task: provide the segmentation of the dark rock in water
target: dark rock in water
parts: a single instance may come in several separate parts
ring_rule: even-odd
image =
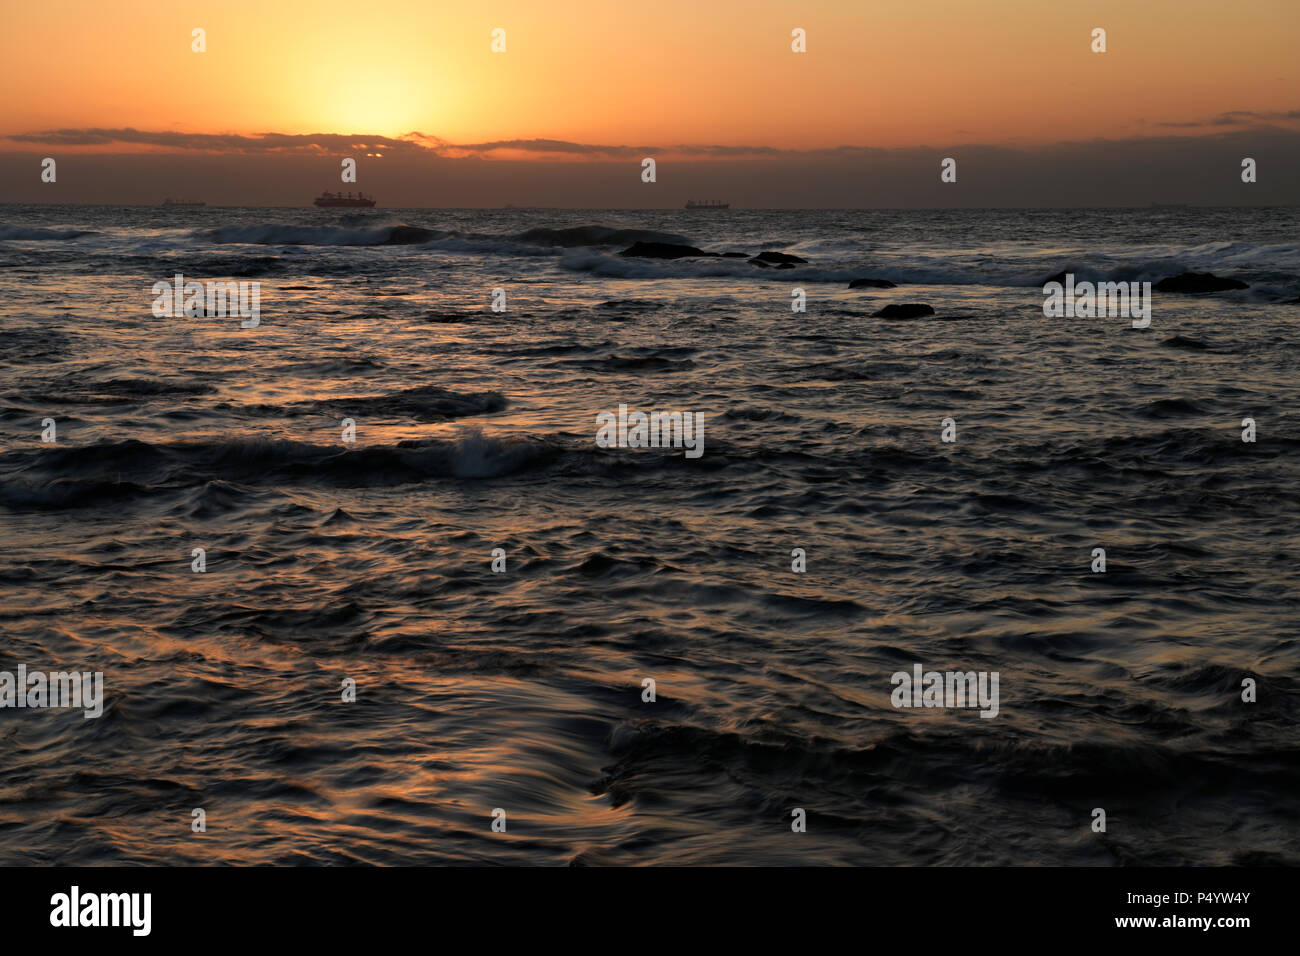
[[[1248,289],[1248,284],[1235,279],[1217,277],[1208,273],[1185,273],[1178,276],[1164,278],[1155,284],[1154,289],[1159,292],[1193,294],[1205,294],[1222,291]]]
[[[884,289],[895,288],[896,284],[887,280],[868,278],[861,278],[850,281],[848,289],[861,288],[880,288]]]
[[[575,570],[586,576],[599,576],[607,573],[619,565],[616,560],[602,553],[598,552],[585,559]]]
[[[1161,344],[1168,347],[1185,349],[1190,350],[1204,350],[1208,348],[1207,343],[1179,335],[1176,335],[1168,339],[1164,340]]]
[[[387,245],[416,244],[430,241],[445,234],[440,233],[424,228],[405,225],[400,225],[392,228],[382,244]]]
[[[667,243],[638,241],[618,254],[625,257],[644,257],[666,259],[674,259],[686,257],[703,257],[716,255],[704,251],[692,246]]]
[[[731,251],[722,253],[721,256],[725,258],[745,259],[750,258],[750,254],[741,252]]]
[[[750,262],[762,262],[772,264],[784,263],[797,264],[805,264],[809,261],[794,255],[772,251],[764,251],[751,258]]]
[[[436,386],[423,386],[387,394],[330,399],[301,403],[304,408],[316,413],[336,414],[340,417],[363,414],[389,418],[402,418],[424,423],[438,423],[453,419],[480,415],[502,411],[508,406],[508,400],[499,392],[459,393]]]
[[[792,269],[796,266],[792,263],[784,262],[776,265],[775,268],[779,270],[782,269]]]
[[[748,260],[754,265],[763,268],[770,268],[769,263],[755,259]]]
[[[1043,285],[1054,282],[1064,285],[1066,281],[1067,274],[1067,270],[1063,270],[1043,280]]]
[[[908,319],[934,315],[934,309],[927,304],[917,303],[905,303],[901,304],[890,304],[872,315],[873,317],[899,319]]]

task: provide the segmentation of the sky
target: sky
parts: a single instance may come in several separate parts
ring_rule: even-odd
[[[674,207],[699,190],[750,206],[1133,204],[1151,201],[1296,203],[1300,124],[1300,3],[1295,0],[1050,0],[747,0],[570,0],[457,3],[224,0],[213,2],[48,0],[8,7],[0,46],[0,202],[158,202],[160,192],[198,194],[212,202],[294,205],[339,182],[340,158],[358,159],[358,187],[379,195],[384,205],[536,205]],[[1249,155],[1260,164],[1256,189],[1240,188],[1240,160]],[[57,183],[41,183],[39,161],[48,155],[59,161]],[[957,183],[939,183],[940,159],[958,159]],[[641,183],[641,159],[658,162],[657,183]],[[1106,30],[1106,53],[1092,52],[1095,28]],[[806,33],[806,53],[790,49],[796,27]],[[505,52],[492,51],[495,29],[504,30]],[[194,52],[194,29],[204,30],[205,52]]]

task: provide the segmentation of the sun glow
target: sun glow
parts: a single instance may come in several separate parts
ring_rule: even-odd
[[[443,120],[435,106],[435,95],[429,71],[416,69],[410,62],[395,62],[372,58],[339,66],[322,57],[307,56],[300,71],[295,72],[286,92],[286,101],[296,117],[289,132],[302,133],[323,132],[367,134],[397,138],[415,130],[436,128]]]
[[[796,149],[968,142],[998,144],[1058,141],[1069,124],[1064,108],[1096,117],[1089,135],[1149,135],[1160,121],[1185,123],[1244,108],[1268,116],[1293,110],[1297,73],[1292,47],[1300,15],[1296,0],[1257,0],[1235,12],[1234,30],[1217,35],[1214,58],[1191,55],[1222,14],[1177,0],[1116,5],[1107,22],[1111,50],[1101,57],[1088,50],[1092,24],[1067,8],[1024,0],[990,0],[976,8],[961,0],[828,0],[795,14],[781,4],[735,5],[666,0],[650,5],[573,0],[552,6],[521,0],[501,0],[487,8],[403,0],[373,0],[359,7],[331,0],[232,0],[200,7],[153,0],[113,6],[68,0],[68,15],[55,21],[37,4],[10,4],[0,42],[0,134],[76,128],[221,133],[333,133],[402,136],[414,130],[455,144],[542,139],[617,145],[752,145]],[[807,31],[807,53],[792,53],[789,36],[794,25]],[[493,53],[490,36],[496,27],[508,31],[507,50]],[[206,51],[192,50],[191,31],[205,30]],[[51,50],[68,66],[50,68]]]

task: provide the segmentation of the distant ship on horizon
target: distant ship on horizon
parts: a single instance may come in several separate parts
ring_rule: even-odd
[[[180,199],[165,198],[161,204],[162,207],[201,207],[206,205],[204,201],[199,201]]]
[[[349,192],[346,197],[341,193],[324,192],[314,200],[314,205],[318,207],[360,207],[367,208],[374,207],[376,203],[375,198],[368,198],[359,193],[355,197]]]
[[[719,200],[705,200],[701,201],[693,200],[688,200],[684,208],[689,210],[700,209],[707,209],[711,210],[718,209],[730,209],[730,203]]]

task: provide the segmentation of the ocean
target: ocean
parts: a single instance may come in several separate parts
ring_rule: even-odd
[[[102,716],[67,708],[1,707],[0,864],[529,864],[1192,865],[1300,863],[1300,562],[1297,555],[1300,218],[1296,209],[761,211],[171,209],[0,205],[0,670],[103,672]],[[1149,328],[1120,317],[1045,318],[1043,284],[1063,271],[1081,281],[1152,282],[1191,271],[1238,279],[1249,287],[1205,296],[1153,292]],[[620,407],[701,415],[701,449],[604,447],[596,417]],[[261,319],[155,314],[155,282],[258,282]],[[999,709],[895,706],[895,674],[998,674]],[[721,256],[662,259],[619,255],[636,242],[686,244]],[[928,303],[935,314],[904,321],[874,315],[892,303]],[[747,258],[766,249],[807,261],[760,266]],[[857,278],[885,279],[897,288],[847,288]]]

